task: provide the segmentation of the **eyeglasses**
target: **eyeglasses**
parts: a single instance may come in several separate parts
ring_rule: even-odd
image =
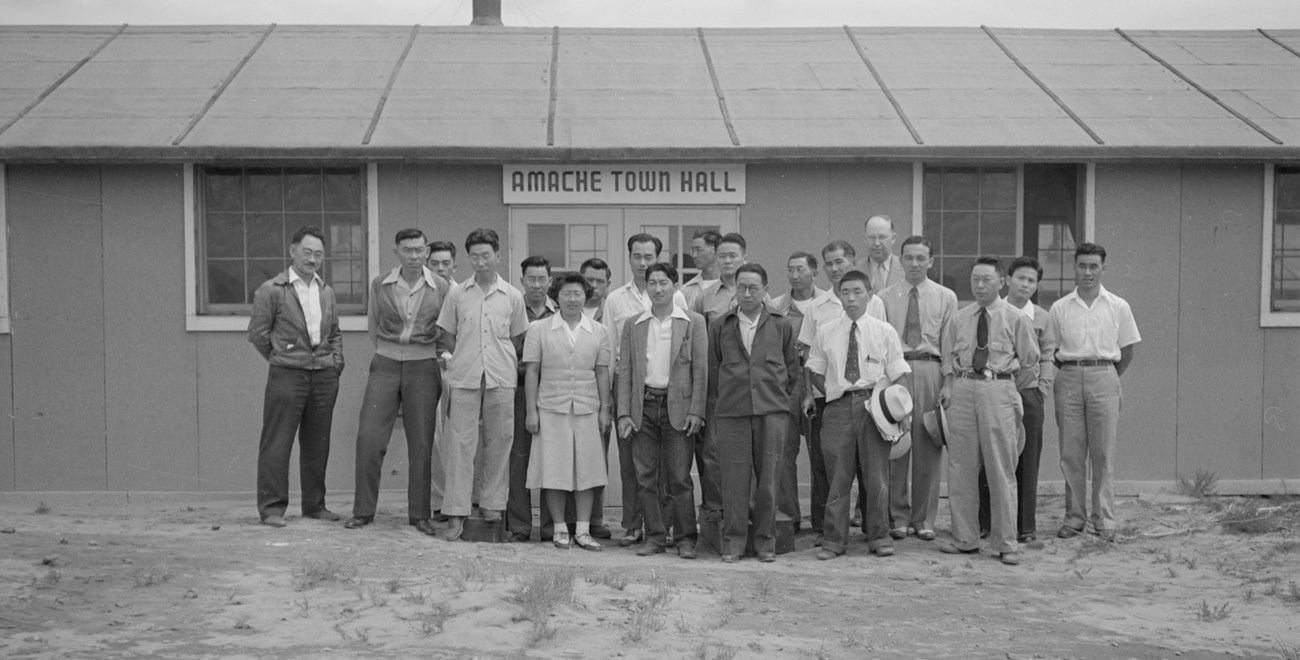
[[[742,285],[737,287],[737,292],[753,296],[761,295],[763,291],[763,287],[755,285]]]
[[[528,277],[523,280],[527,285],[534,286],[543,286],[549,283],[550,277]]]
[[[399,249],[400,253],[405,256],[420,256],[427,253],[427,247],[411,248],[404,247]]]

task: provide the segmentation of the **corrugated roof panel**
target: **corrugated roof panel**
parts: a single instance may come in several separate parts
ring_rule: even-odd
[[[1296,51],[1300,51],[1300,30],[1281,30],[1267,29],[1268,35]]]
[[[482,116],[471,119],[453,118],[394,119],[381,121],[371,139],[370,146],[405,149],[420,147],[451,148],[473,148],[503,150],[545,146],[546,140],[546,118],[522,119],[507,117],[493,117]]]
[[[1279,47],[1254,30],[1218,31],[1151,31],[1133,30],[1126,33],[1168,62],[1181,70],[1184,65],[1230,65],[1243,67],[1264,66],[1291,66],[1298,59]]]
[[[589,117],[575,118],[557,116],[555,130],[555,145],[580,149],[599,149],[704,148],[730,147],[731,143],[725,124],[720,120],[663,119],[653,118],[593,120]]]
[[[992,147],[999,146],[1028,147],[1047,145],[1090,146],[1094,144],[1087,134],[1071,121],[1064,123],[1056,119],[1020,117],[987,117],[983,118],[950,118],[924,121],[926,145],[976,147]]]
[[[0,126],[6,124],[34,101],[65,73],[113,34],[118,27],[0,27]],[[0,136],[0,145],[7,139]]]
[[[559,57],[561,64],[573,62],[622,62],[634,64],[652,62],[667,64],[694,64],[703,65],[703,54],[694,29],[565,29],[560,31],[560,44]]]
[[[271,120],[261,117],[215,117],[208,115],[182,144],[193,146],[211,146],[243,145],[256,149],[337,148],[359,145],[370,122],[370,116],[345,118],[327,117],[275,118]]]
[[[903,126],[893,107],[881,93],[864,90],[827,90],[823,91],[791,90],[757,90],[753,91],[730,91],[727,95],[728,106],[733,120],[760,119],[891,119]]]
[[[538,90],[549,94],[549,62],[503,63],[457,63],[412,61],[409,57],[401,69],[390,98],[401,95],[409,90]]]
[[[744,119],[735,123],[741,144],[756,147],[812,147],[835,148],[905,147],[916,145],[903,123],[895,117],[885,119],[835,118],[766,119],[758,118]]]
[[[1097,132],[1107,137],[1107,145],[1124,146],[1179,147],[1231,147],[1245,145],[1266,146],[1272,143],[1245,124],[1230,116],[1226,119],[1188,118],[1175,122],[1160,118],[1142,118],[1138,117],[1094,119],[1089,122]]]
[[[400,96],[391,96],[384,107],[383,118],[377,130],[381,130],[388,122],[396,120],[450,118],[462,120],[471,119],[514,119],[537,118],[545,122],[549,98],[546,93],[530,92],[515,90],[409,90]]]
[[[712,92],[680,91],[643,91],[597,90],[593,91],[570,91],[558,96],[556,110],[557,116],[576,117],[634,119],[638,117],[669,117],[685,119],[713,119],[721,122],[722,117],[717,98]]]
[[[712,82],[702,57],[698,64],[647,61],[639,63],[617,62],[560,62],[557,71],[558,89],[561,96],[571,90],[652,90],[661,89],[684,90],[713,90]]]

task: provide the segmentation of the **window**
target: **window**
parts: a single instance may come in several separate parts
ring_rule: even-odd
[[[363,177],[360,168],[215,168],[204,168],[199,175],[200,235],[200,312],[208,314],[248,314],[256,288],[289,266],[288,247],[294,231],[305,225],[316,225],[325,232],[327,257],[321,275],[334,288],[341,313],[364,313],[366,286]]]
[[[1265,191],[1264,210],[1265,218],[1261,323],[1265,326],[1300,326],[1300,168],[1267,166],[1265,174]]]
[[[528,233],[527,241],[532,255],[545,257],[551,263],[553,275],[569,272],[577,272],[582,263],[591,258],[597,258],[609,262],[609,226],[602,224],[530,224],[527,229]]]

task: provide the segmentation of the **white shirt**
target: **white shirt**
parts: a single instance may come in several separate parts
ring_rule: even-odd
[[[561,327],[565,330],[571,347],[575,347],[578,339],[579,333],[584,331],[591,335],[594,332],[590,318],[585,315],[580,316],[578,324],[572,327],[564,320],[560,314],[554,314],[552,317],[552,328]]]
[[[1090,307],[1079,297],[1077,289],[1053,303],[1049,315],[1048,331],[1057,339],[1055,359],[1059,361],[1097,359],[1119,362],[1122,348],[1140,342],[1141,338],[1128,303],[1099,285],[1099,294]]]
[[[762,316],[761,309],[752,320],[743,312],[737,310],[736,316],[739,322],[739,328],[746,353],[752,353],[752,345],[756,332],[758,321]]]
[[[1027,300],[1024,306],[1018,308],[1009,304],[1009,298],[1003,298],[1003,300],[1008,302],[1008,305],[1011,309],[1019,311],[1032,321],[1035,315],[1034,308],[1034,304],[1031,300]]]
[[[855,323],[845,315],[819,329],[810,351],[807,367],[811,372],[825,376],[826,402],[837,400],[849,389],[861,389],[874,386],[884,375],[891,381],[912,371],[903,357],[902,343],[892,325],[864,313]],[[858,327],[858,355],[860,379],[855,383],[848,382],[844,375],[848,352],[850,327]]]
[[[651,308],[651,302],[647,292],[638,289],[634,281],[630,281],[624,285],[612,291],[607,295],[602,315],[603,322],[607,329],[610,340],[614,365],[614,373],[618,369],[617,364],[623,327],[627,320],[636,318]],[[679,290],[674,293],[674,306],[688,309],[683,293]]]
[[[294,268],[289,268],[289,281],[294,287],[302,306],[311,343],[313,347],[319,346],[321,339],[322,310],[320,299],[320,294],[323,281],[318,275],[313,274],[310,284],[303,280]]]
[[[668,317],[661,321],[649,311],[642,314],[636,322],[648,319],[646,354],[646,369],[645,386],[662,389],[669,385],[671,362],[671,350],[673,319],[691,320],[685,310],[674,305]]]

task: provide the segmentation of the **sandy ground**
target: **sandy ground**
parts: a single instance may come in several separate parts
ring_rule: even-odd
[[[290,517],[287,529],[258,525],[251,498],[168,504],[0,504],[0,656],[15,658],[404,658],[1220,658],[1295,658],[1300,652],[1300,532],[1294,516],[1273,532],[1251,535],[1228,533],[1217,522],[1226,498],[1213,503],[1168,496],[1120,500],[1121,536],[1113,545],[1088,536],[1063,541],[1049,535],[1060,522],[1061,498],[1043,497],[1038,521],[1049,536],[1023,551],[1023,565],[1008,568],[990,554],[957,557],[941,554],[935,544],[909,537],[892,558],[869,557],[859,536],[847,556],[828,562],[816,561],[810,533],[799,534],[796,551],[765,565],[750,559],[724,566],[709,552],[690,562],[671,554],[645,558],[614,546],[601,553],[557,550],[548,544],[449,543],[421,535],[407,525],[400,493],[384,492],[377,523],[362,530],[344,530],[341,524]],[[346,514],[351,504],[331,497],[330,508]],[[1300,502],[1271,500],[1300,511]]]

